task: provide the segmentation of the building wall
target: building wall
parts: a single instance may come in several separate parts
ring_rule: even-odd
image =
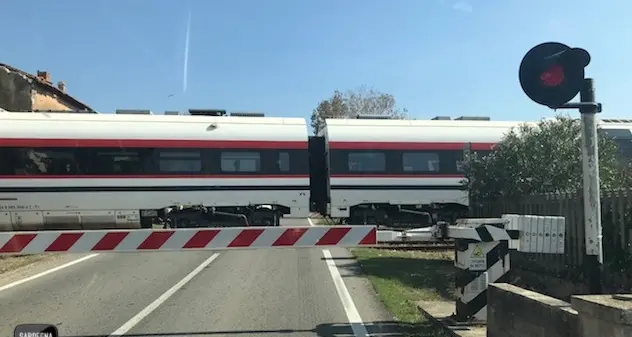
[[[61,100],[56,95],[44,92],[33,90],[31,94],[32,110],[60,110],[67,111],[75,109],[71,104],[68,104]]]
[[[55,87],[52,83],[50,73],[38,71],[36,76],[29,74],[17,69],[4,65],[0,64],[0,108],[9,111],[23,111],[44,110],[67,111],[79,110],[91,112],[93,110],[66,94],[65,83],[59,82]]]
[[[0,107],[9,111],[23,111],[32,110],[32,82],[25,76],[19,73],[10,70],[4,67],[0,67]]]

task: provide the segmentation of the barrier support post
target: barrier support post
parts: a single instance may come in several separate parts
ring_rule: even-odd
[[[557,254],[564,253],[566,233],[565,226],[565,218],[558,216],[541,216],[505,214],[500,218],[478,219],[460,219],[456,222],[456,226],[447,226],[444,232],[446,237],[455,239],[455,250],[456,286],[458,293],[458,298],[456,302],[456,312],[453,318],[456,322],[463,323],[475,321],[486,322],[487,316],[487,288],[490,283],[509,282],[510,260],[510,250],[524,253]]]
[[[505,230],[504,226],[509,220],[500,219],[462,219],[457,222],[457,226],[449,226],[448,231],[448,236],[455,239],[455,259],[456,277],[455,281],[457,290],[456,311],[453,317],[456,322],[467,322],[476,321],[485,322],[487,317],[487,288],[489,283],[504,282],[510,269],[509,240],[518,239],[519,231]]]

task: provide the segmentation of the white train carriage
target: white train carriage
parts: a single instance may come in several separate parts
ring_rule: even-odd
[[[454,120],[437,119],[429,120],[342,119],[328,119],[320,135],[324,137],[329,174],[329,195],[323,198],[329,200],[325,211],[333,217],[345,219],[350,224],[379,224],[394,227],[416,226],[422,218],[429,223],[436,220],[451,221],[466,214],[469,205],[468,194],[462,183],[464,176],[461,169],[464,149],[484,155],[512,128],[525,122],[515,121],[491,121],[487,118],[462,118]],[[600,128],[617,140],[623,152],[630,151],[630,127],[629,121],[605,121],[600,123]]]
[[[176,226],[196,226],[232,224],[241,225],[278,225],[280,216],[304,217],[309,214],[309,199],[308,134],[305,120],[300,118],[170,115],[35,113],[9,113],[0,115],[0,228],[59,228],[150,227],[158,216],[163,220],[177,219]]]

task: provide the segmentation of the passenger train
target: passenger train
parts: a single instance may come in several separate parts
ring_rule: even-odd
[[[305,119],[268,117],[258,114],[228,114],[224,111],[191,110],[188,115],[161,115],[130,113],[96,114],[42,112],[20,113],[0,113],[0,230],[128,228],[148,228],[157,223],[173,227],[224,226],[278,226],[281,217],[305,217],[314,211],[350,224],[379,224],[391,227],[419,225],[420,214],[427,222],[455,220],[467,211],[468,195],[461,183],[463,176],[460,165],[465,149],[484,154],[509,130],[521,123],[471,119],[393,120],[369,118],[347,119],[328,119],[319,134],[310,137]],[[632,121],[600,121],[600,129],[618,140],[628,155],[632,155]]]

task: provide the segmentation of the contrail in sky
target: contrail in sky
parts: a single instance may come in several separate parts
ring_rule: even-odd
[[[189,9],[187,24],[185,43],[184,59],[183,72],[183,93],[185,93],[187,89],[188,77],[188,66],[189,50],[190,38],[191,16],[192,12]]]

